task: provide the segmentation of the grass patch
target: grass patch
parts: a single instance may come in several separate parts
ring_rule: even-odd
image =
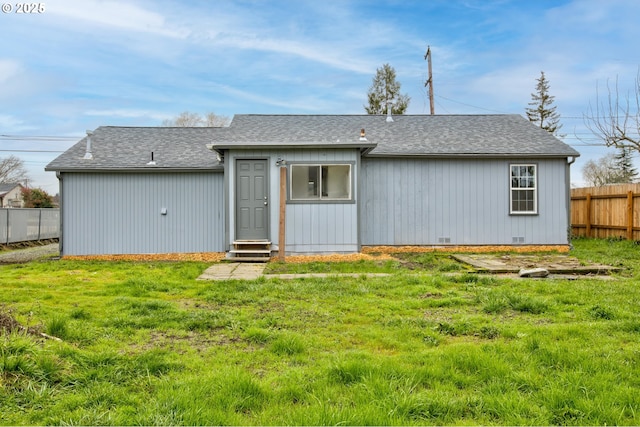
[[[399,261],[390,260],[380,261],[365,259],[352,262],[335,261],[333,262],[319,262],[319,261],[303,263],[294,263],[270,262],[265,269],[265,274],[297,274],[320,273],[330,274],[353,273],[392,273],[397,272],[401,265]]]
[[[640,424],[637,342],[640,336],[638,246],[625,242],[577,240],[572,255],[584,260],[625,267],[612,281],[543,279],[512,279],[472,274],[445,254],[404,254],[396,261],[297,264],[280,272],[386,272],[387,277],[332,277],[320,279],[203,282],[194,280],[209,265],[195,262],[144,262],[54,261],[0,266],[0,402],[4,424],[165,425],[437,425],[467,424],[506,425],[569,425]],[[36,331],[59,337],[62,341],[42,338]],[[284,267],[271,263],[272,272]]]

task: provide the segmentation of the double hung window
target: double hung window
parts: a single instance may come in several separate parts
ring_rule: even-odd
[[[510,167],[510,214],[537,214],[537,168],[535,164],[512,164]]]

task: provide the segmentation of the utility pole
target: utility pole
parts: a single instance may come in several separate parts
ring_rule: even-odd
[[[429,45],[424,57],[428,62],[428,78],[426,82],[425,81],[425,86],[429,85],[430,114],[435,115],[434,101],[433,80],[432,72],[431,51]]]

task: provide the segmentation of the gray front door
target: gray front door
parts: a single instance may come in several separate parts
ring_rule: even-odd
[[[268,239],[268,178],[267,172],[268,164],[268,160],[236,160],[236,240],[264,240]]]

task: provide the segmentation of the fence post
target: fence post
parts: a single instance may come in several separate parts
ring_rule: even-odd
[[[39,215],[38,232],[38,241],[40,240],[41,236],[42,218],[42,209],[39,210]]]
[[[633,227],[634,219],[633,212],[634,214],[633,203],[633,192],[628,190],[627,197],[627,240],[633,240]]]
[[[587,193],[586,198],[586,237],[590,238],[591,236],[591,193]]]
[[[6,233],[6,243],[8,246],[9,242],[10,226],[9,214],[10,216],[10,210],[7,210]]]

